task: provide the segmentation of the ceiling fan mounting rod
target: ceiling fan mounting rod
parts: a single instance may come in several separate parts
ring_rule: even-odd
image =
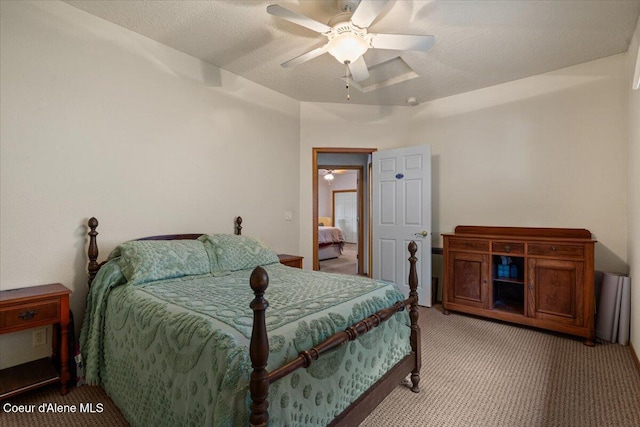
[[[356,9],[358,6],[360,2],[360,0],[338,0],[336,1],[338,9],[344,12],[346,12],[353,13]]]

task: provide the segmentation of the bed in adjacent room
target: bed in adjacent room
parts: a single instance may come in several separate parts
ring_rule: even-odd
[[[318,224],[318,258],[320,261],[339,257],[342,253],[345,244],[345,240],[342,231],[337,227],[331,226],[331,218],[320,217]]]
[[[411,257],[415,297],[406,300],[394,284],[353,276],[343,276],[291,268],[279,263],[277,255],[261,242],[248,236],[223,234],[203,235],[197,234],[162,236],[127,242],[117,247],[103,264],[97,264],[96,220],[92,217],[89,250],[90,291],[80,339],[88,383],[102,385],[131,425],[211,425],[215,426],[274,425],[352,425],[367,416],[361,407],[374,405],[411,373],[413,392],[418,390],[420,363],[415,264],[415,247]],[[410,316],[404,309],[411,306]]]

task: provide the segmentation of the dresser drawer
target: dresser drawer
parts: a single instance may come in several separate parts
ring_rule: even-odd
[[[524,243],[506,242],[492,242],[492,252],[504,253],[511,254],[524,254]]]
[[[537,256],[561,257],[576,258],[584,258],[584,247],[580,245],[551,244],[550,244],[528,244],[528,255]]]
[[[0,330],[22,327],[28,328],[32,324],[36,325],[41,324],[54,323],[59,320],[60,312],[60,301],[58,297],[54,299],[41,301],[20,305],[5,307],[0,310]]]
[[[476,251],[489,252],[489,241],[478,240],[456,239],[449,239],[448,243],[449,245],[449,250],[457,250]]]

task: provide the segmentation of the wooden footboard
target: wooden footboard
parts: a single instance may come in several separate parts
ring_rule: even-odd
[[[268,303],[264,296],[269,280],[266,271],[261,267],[255,267],[250,279],[250,286],[254,292],[255,298],[250,305],[254,313],[253,329],[250,344],[250,356],[252,361],[253,371],[250,378],[251,409],[250,426],[265,426],[269,424],[268,401],[269,385],[301,368],[307,368],[321,356],[368,332],[392,317],[396,313],[410,306],[411,335],[410,340],[412,352],[397,365],[333,422],[332,425],[352,426],[362,421],[375,406],[407,375],[411,373],[412,391],[419,392],[420,370],[421,365],[420,332],[418,321],[418,296],[417,291],[418,281],[416,269],[416,257],[417,245],[413,241],[408,245],[410,268],[409,279],[410,293],[409,298],[377,312],[328,338],[310,349],[300,352],[297,358],[270,373],[266,369],[269,353],[269,346],[265,320]],[[372,394],[379,387],[383,388],[386,392]]]
[[[377,312],[370,316],[335,334],[308,350],[300,352],[297,358],[270,373],[266,368],[269,355],[269,346],[266,325],[266,311],[269,305],[264,295],[269,283],[268,275],[262,267],[256,267],[250,276],[250,284],[255,297],[250,306],[254,313],[253,327],[250,342],[250,354],[253,370],[250,377],[251,412],[249,422],[251,426],[265,426],[269,424],[268,401],[269,385],[301,368],[306,368],[323,355],[366,333],[389,319],[396,313],[405,310],[408,305],[411,325],[410,341],[411,353],[401,360],[376,383],[332,422],[330,426],[351,426],[359,424],[388,394],[410,374],[411,378],[411,391],[419,392],[421,357],[420,332],[418,324],[418,279],[416,269],[416,257],[417,245],[412,241],[408,246],[410,257],[409,285],[410,291],[409,297]],[[88,223],[89,229],[88,267],[89,287],[102,264],[98,263],[97,227],[98,223],[97,218],[91,218]],[[161,240],[196,239],[204,233],[191,233],[145,237],[137,240]],[[234,226],[235,234],[241,235],[242,225],[242,217],[236,217]]]

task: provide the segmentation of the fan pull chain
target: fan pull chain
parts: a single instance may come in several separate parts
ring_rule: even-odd
[[[349,80],[349,76],[350,74],[348,65],[348,61],[345,61],[346,73],[346,85],[347,95],[346,97],[347,101],[350,101],[350,94],[349,87],[350,89]]]

